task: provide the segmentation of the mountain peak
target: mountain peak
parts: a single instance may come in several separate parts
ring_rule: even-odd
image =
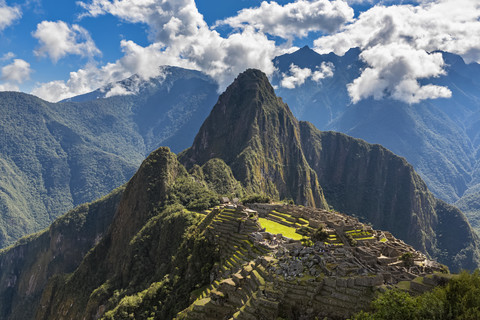
[[[233,83],[230,85],[222,96],[227,95],[227,96],[233,92],[238,91],[242,91],[242,94],[249,92],[252,94],[259,94],[262,90],[266,94],[270,94],[275,96],[274,90],[269,81],[266,75],[261,71],[257,69],[248,69],[237,76]]]
[[[193,145],[179,156],[180,160],[188,169],[195,164],[202,165],[212,158],[220,158],[231,167],[235,178],[243,183],[247,190],[258,193],[265,193],[276,198],[292,198],[298,203],[312,206],[325,207],[326,203],[314,172],[307,164],[300,146],[298,122],[286,104],[275,93],[265,74],[259,70],[249,69],[239,75],[220,97],[195,138]],[[293,166],[284,166],[283,163],[296,164],[300,170]],[[299,190],[298,185],[306,186]]]

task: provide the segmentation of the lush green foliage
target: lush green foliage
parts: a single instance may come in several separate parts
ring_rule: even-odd
[[[240,183],[235,178],[230,167],[222,160],[217,158],[213,158],[206,162],[200,169],[203,180],[207,183],[208,187],[220,195],[225,196],[232,198],[239,198],[243,196],[244,192],[242,187]]]
[[[218,97],[216,90],[217,86],[211,78],[198,72],[173,67],[168,70],[166,79],[150,79],[138,95],[119,96],[102,99],[95,99],[105,93],[101,91],[72,100],[79,102],[50,103],[26,94],[10,92],[0,92],[0,185],[0,213],[0,248],[12,243],[22,236],[45,228],[57,217],[81,203],[93,201],[126,182],[134,173],[147,154],[161,145],[170,146],[175,153],[188,147]]]
[[[255,194],[250,194],[252,195],[248,195],[240,200],[245,204],[254,203],[268,203],[271,201],[270,197],[269,197],[265,195]]]
[[[149,221],[133,242],[143,247],[135,249],[137,259],[134,263],[135,267],[130,271],[130,283],[135,283],[136,278],[141,285],[126,291],[126,295],[113,296],[109,303],[115,307],[105,314],[104,319],[170,319],[179,311],[187,306],[190,292],[208,283],[211,268],[218,259],[217,248],[207,241],[198,226],[199,221],[191,212],[187,212],[177,205],[169,206],[159,216]],[[142,251],[148,252],[160,246],[159,253],[165,260],[152,264]],[[155,242],[151,242],[159,237],[160,232],[168,234]],[[136,290],[145,286],[147,289],[140,291]],[[170,251],[170,255],[165,253]]]
[[[407,252],[401,255],[400,260],[402,260],[405,266],[405,267],[409,267],[413,266],[414,262],[414,258],[412,253],[411,252]]]
[[[372,312],[362,312],[354,317],[355,320],[410,320],[433,319],[439,320],[456,319],[468,320],[480,319],[480,274],[478,270],[473,273],[463,272],[450,280],[448,284],[444,287],[438,287],[431,291],[418,296],[412,296],[405,292],[397,290],[389,290],[382,294],[372,302]]]
[[[182,177],[177,180],[169,196],[169,202],[173,203],[177,202],[185,206],[187,209],[201,211],[212,207],[220,203],[219,199],[219,195],[212,191],[206,187],[200,182],[196,181],[193,177],[189,176],[187,177]]]
[[[313,241],[326,241],[328,238],[328,233],[324,230],[322,226],[320,226],[311,233],[310,237],[311,237]]]

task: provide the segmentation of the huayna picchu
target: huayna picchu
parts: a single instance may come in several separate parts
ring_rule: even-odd
[[[259,70],[247,70],[222,94],[198,133],[192,146],[177,156],[164,146],[152,152],[129,182],[108,196],[93,203],[82,205],[56,220],[48,229],[23,239],[0,253],[0,318],[5,319],[190,319],[313,319],[321,317],[344,319],[369,306],[376,293],[394,287],[414,293],[424,292],[448,280],[446,264],[451,270],[478,268],[478,238],[472,231],[462,212],[434,198],[420,178],[406,161],[382,147],[333,132],[320,132],[309,123],[296,121],[288,107],[275,94],[265,75]]]

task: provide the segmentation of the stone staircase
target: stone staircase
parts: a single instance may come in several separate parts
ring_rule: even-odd
[[[225,319],[258,319],[258,311],[260,307],[262,316],[268,314],[275,320],[278,313],[278,302],[267,298],[266,291],[269,287],[265,279],[268,275],[263,267],[255,262],[251,261],[229,277],[215,282],[206,290],[202,294],[190,307],[179,314],[177,319],[195,319],[202,320]]]
[[[207,233],[214,238],[214,242],[219,245],[221,262],[218,276],[223,277],[234,273],[244,264],[254,259],[259,255],[267,254],[268,250],[262,247],[254,245],[249,238],[249,234],[260,230],[260,228],[254,220],[247,217],[245,214],[234,209],[229,209],[225,208],[217,213],[210,224],[207,228]]]

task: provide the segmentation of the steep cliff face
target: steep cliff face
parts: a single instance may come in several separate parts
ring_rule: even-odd
[[[20,240],[17,244],[0,252],[0,319],[33,319],[43,291],[49,280],[56,275],[73,272],[80,264],[86,254],[102,237],[110,225],[124,188],[119,188],[106,197],[90,204],[81,205],[55,221],[48,229]]]
[[[405,159],[397,156],[380,145],[373,145],[340,133],[319,131],[310,123],[300,122],[302,146],[308,163],[316,172],[328,203],[336,209],[347,214],[354,214],[371,223],[377,228],[391,231],[394,235],[456,270],[463,268],[475,269],[479,264],[478,249],[479,240],[461,212],[437,199],[429,192],[424,182]]]
[[[279,198],[291,198],[300,204],[321,207],[325,207],[326,203],[315,173],[308,165],[302,153],[299,132],[298,123],[287,106],[276,96],[272,87],[263,73],[257,70],[248,70],[241,74],[237,78],[220,97],[209,116],[204,123],[196,137],[192,146],[180,155],[179,159],[188,169],[195,164],[201,165],[213,158],[219,158],[232,168],[233,174],[250,192],[263,193]]]
[[[211,268],[215,259],[215,248],[206,244],[193,228],[201,221],[198,214],[189,211],[184,207],[199,205],[193,202],[204,198],[206,207],[215,205],[218,197],[190,176],[168,148],[160,148],[151,154],[143,163],[139,170],[127,185],[113,221],[106,235],[89,253],[75,272],[68,276],[61,276],[51,279],[43,293],[36,317],[38,319],[90,319],[97,318],[120,302],[126,296],[147,290],[151,296],[155,297],[152,303],[161,303],[156,308],[163,318],[169,318],[188,303],[188,293],[198,284],[203,284],[208,278],[208,272]]]
[[[292,197],[295,201],[312,206],[326,207],[321,185],[329,204],[339,211],[357,216],[379,228],[387,230],[454,269],[478,267],[478,241],[461,211],[434,198],[409,164],[383,147],[333,132],[320,132],[309,123],[297,122],[288,109],[274,94],[264,74],[255,70],[248,70],[238,78],[220,99],[198,134],[192,147],[178,157],[167,148],[160,148],[150,155],[127,185],[110,196],[93,204],[80,207],[59,220],[47,231],[33,236],[0,253],[0,317],[7,319],[116,319],[125,315],[141,318],[171,319],[211,284],[214,277],[233,276],[232,270],[245,262],[253,262],[263,251],[251,244],[251,232],[261,230],[249,213],[216,209],[199,214],[202,210],[216,206],[220,195],[239,195],[243,193],[262,192],[281,198]],[[349,232],[369,234],[364,240],[373,240],[366,226],[358,227],[356,219],[323,210],[322,215],[335,217],[335,225],[343,232],[348,221],[355,220]],[[304,215],[289,216],[281,213],[282,205],[272,211],[272,221],[280,221],[292,228],[298,223],[309,224]],[[360,282],[375,279],[375,285],[392,280],[372,271],[386,259],[372,261],[371,275],[362,275]],[[237,280],[250,276],[262,295],[260,271],[247,267]],[[310,208],[303,208],[305,213],[313,214],[311,228],[317,228],[323,220]],[[349,271],[344,262],[353,257],[345,255],[345,261],[338,261],[334,272]],[[368,300],[372,290],[352,291],[349,299],[361,295]],[[379,231],[377,240],[385,239],[398,243]],[[206,292],[215,299],[222,299],[220,292]],[[351,246],[344,234],[338,238],[344,245]],[[332,264],[324,263],[328,274],[334,269]],[[289,293],[290,284],[279,278],[285,284],[284,293]],[[339,272],[338,283],[347,284]],[[210,303],[207,308],[215,310],[216,303]],[[178,158],[191,169],[189,174]],[[299,301],[304,301],[305,295],[296,295]],[[337,280],[331,280],[331,287],[337,286]],[[223,283],[231,288],[232,280]],[[281,309],[279,300],[272,303]],[[306,280],[307,291],[313,289]],[[372,255],[363,257],[371,262]],[[255,303],[265,303],[263,298]]]

